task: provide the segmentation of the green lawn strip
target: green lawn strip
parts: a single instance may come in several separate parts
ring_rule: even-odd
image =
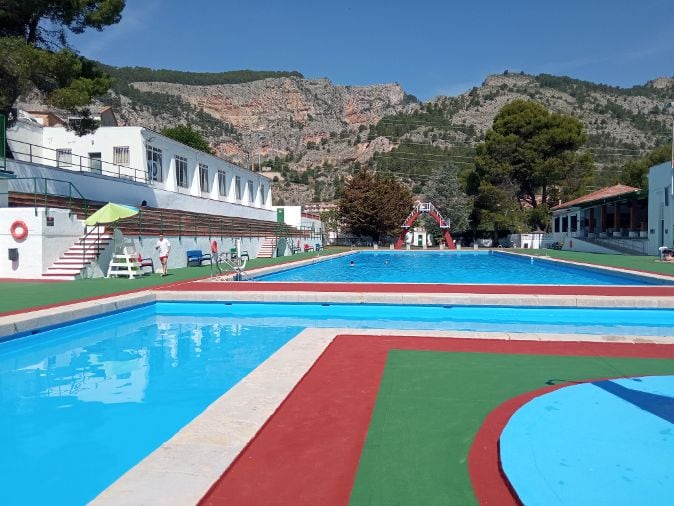
[[[472,441],[486,415],[506,400],[526,392],[544,387],[549,379],[574,381],[610,377],[674,374],[674,359],[654,359],[460,353],[391,350],[388,358],[350,500],[351,505],[389,504],[458,505],[476,504],[467,468],[467,458]]]
[[[0,313],[20,310],[30,308],[113,294],[133,290],[150,288],[166,284],[209,277],[211,273],[211,265],[206,265],[199,267],[190,267],[169,269],[169,275],[163,278],[158,274],[149,274],[136,279],[116,278],[99,278],[50,283],[28,282],[0,282],[0,292],[4,294],[0,299]],[[310,252],[284,257],[253,259],[246,263],[246,270],[291,262],[316,257],[318,253]],[[338,253],[348,250],[345,248],[332,248],[320,253],[321,256]],[[159,263],[155,261],[157,269]]]
[[[514,252],[535,256],[547,256],[558,259],[606,266],[650,272],[674,276],[674,262],[670,263],[658,261],[658,258],[652,256],[630,255],[591,253],[560,250],[544,249],[540,250],[524,249],[515,249]]]

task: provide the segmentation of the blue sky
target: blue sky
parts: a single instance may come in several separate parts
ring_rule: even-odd
[[[101,31],[70,36],[71,45],[83,55],[115,66],[137,66],[211,72],[245,69],[264,70],[297,70],[309,78],[326,77],[337,84],[348,85],[399,82],[406,91],[424,100],[440,95],[455,95],[481,83],[487,75],[508,70],[532,74],[549,73],[625,87],[643,83],[659,76],[674,76],[674,2],[670,0],[642,0],[490,1],[417,0],[413,2],[369,0],[329,2],[240,0],[236,2],[208,0],[128,0],[121,23]]]

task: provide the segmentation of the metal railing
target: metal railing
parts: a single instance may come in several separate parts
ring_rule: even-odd
[[[71,212],[75,212],[75,203],[80,204],[76,208],[81,209],[84,214],[88,214],[90,203],[82,194],[72,182],[58,179],[39,177],[19,177],[8,180],[8,191],[1,194],[7,194],[9,199],[9,193],[19,193],[32,195],[33,205],[36,217],[38,207],[44,207],[46,211],[49,209],[49,197],[54,197],[67,198],[67,209]],[[32,181],[26,186],[21,185],[21,181]],[[64,191],[59,191],[60,188],[65,188]]]
[[[99,225],[95,225],[91,230],[87,231],[87,227],[85,224],[85,234],[80,238],[79,243],[82,248],[82,265],[84,270],[86,263],[86,256],[90,249],[95,248],[95,258],[98,259],[101,253],[100,249],[101,235],[101,228],[105,229]],[[91,237],[95,235],[95,241],[91,241],[87,246],[87,239],[91,238]]]
[[[11,147],[14,160],[38,164],[80,172],[103,175],[143,183],[149,183],[147,171],[137,169],[126,165],[113,163],[97,158],[92,158],[34,144],[14,139],[8,138]]]

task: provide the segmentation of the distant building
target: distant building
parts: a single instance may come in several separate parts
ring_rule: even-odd
[[[673,246],[674,238],[674,162],[667,161],[650,168],[648,178],[649,185],[648,196],[648,232],[650,240],[649,245],[649,254],[656,255],[660,246]]]

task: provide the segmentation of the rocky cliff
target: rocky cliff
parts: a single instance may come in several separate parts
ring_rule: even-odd
[[[503,105],[517,98],[536,100],[552,110],[578,117],[584,124],[589,138],[587,147],[600,167],[610,170],[666,141],[671,134],[671,112],[662,109],[665,103],[674,99],[674,79],[665,76],[628,90],[561,77],[544,75],[535,76],[506,73],[487,77],[482,85],[456,97],[438,97],[427,103],[420,103],[396,84],[364,86],[338,86],[325,79],[305,79],[298,77],[269,78],[245,83],[201,86],[160,82],[132,82],[134,95],[113,97],[121,121],[158,130],[187,122],[204,134],[219,155],[240,165],[261,167],[277,180],[274,191],[276,197],[286,203],[303,203],[313,200],[331,200],[355,162],[377,164],[373,158],[377,153],[395,155],[395,148],[405,141],[438,149],[468,148],[481,140]],[[401,132],[380,126],[400,124],[409,126]],[[415,165],[423,166],[429,159],[420,157]]]

